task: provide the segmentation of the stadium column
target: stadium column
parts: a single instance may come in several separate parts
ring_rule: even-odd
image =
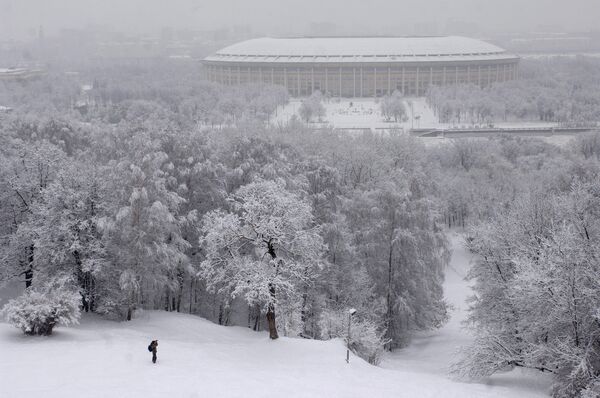
[[[230,65],[228,68],[228,75],[227,77],[228,85],[232,85],[231,79],[232,71],[232,69]]]
[[[506,81],[507,79],[506,66],[508,65],[504,64],[503,67],[503,81]]]
[[[430,70],[429,83],[429,87],[430,89],[433,84],[433,68],[431,65]]]
[[[490,86],[491,82],[491,64],[490,66],[489,64],[487,69],[488,69],[487,73],[488,77],[487,82],[487,86]]]
[[[470,65],[467,65],[467,84],[470,84],[471,83],[470,74]]]
[[[288,85],[287,71],[287,67],[285,67],[283,68],[284,76],[284,86],[289,93],[290,89]]]
[[[314,66],[312,66],[311,69],[311,96],[314,91]]]
[[[328,85],[328,68],[326,64],[325,69],[325,93],[324,93],[326,96],[329,90]]]
[[[482,84],[481,83],[481,65],[478,65],[478,85],[481,89]]]
[[[388,75],[387,93],[389,96],[391,93],[391,69],[389,65],[387,69]]]
[[[405,93],[405,68],[406,67],[402,66],[402,74],[401,78],[402,94],[404,97]]]
[[[262,68],[263,67],[259,66],[259,78],[261,85],[263,82],[263,77]]]
[[[363,67],[361,64],[360,71],[360,96],[362,99],[363,95]]]
[[[420,71],[418,65],[416,68],[416,79],[415,96],[419,96],[419,73]]]
[[[274,85],[274,67],[272,67],[271,70],[271,84]]]
[[[238,64],[237,73],[237,84],[240,85],[241,83],[241,68]]]
[[[356,69],[357,68],[353,67],[353,97],[356,97]]]
[[[301,94],[301,90],[300,73],[300,69],[298,66],[297,71],[297,96],[300,96]]]
[[[339,96],[341,99],[342,95],[342,68],[340,65],[339,70]]]
[[[445,87],[446,83],[446,66],[444,66],[443,69],[443,84]]]
[[[373,93],[373,97],[376,97],[377,95],[377,68],[375,67],[373,68],[374,74],[374,79]]]

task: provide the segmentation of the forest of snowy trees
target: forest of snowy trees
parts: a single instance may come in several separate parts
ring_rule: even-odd
[[[222,87],[197,80],[194,68],[177,64],[86,69],[75,79],[51,70],[48,77],[27,83],[0,82],[0,102],[15,109],[0,118],[0,282],[21,285],[24,293],[4,308],[5,317],[28,334],[51,334],[53,325],[75,323],[81,312],[93,312],[111,319],[130,320],[145,309],[185,312],[201,316],[222,325],[244,325],[257,331],[266,329],[273,340],[280,335],[317,339],[345,337],[348,308],[356,308],[351,348],[372,363],[378,363],[384,351],[406,346],[415,332],[440,327],[450,315],[442,292],[443,272],[450,256],[446,230],[464,227],[469,250],[478,257],[469,275],[474,285],[468,322],[477,337],[473,345],[466,348],[453,369],[459,377],[477,378],[515,367],[526,367],[554,374],[556,397],[594,396],[600,385],[600,134],[581,135],[562,148],[540,140],[505,136],[487,139],[459,139],[429,146],[404,133],[354,135],[311,128],[295,117],[285,125],[271,126],[268,121],[288,99],[279,87],[263,86]],[[81,105],[81,80],[94,82]]]
[[[433,87],[427,95],[428,101],[434,110],[440,122],[461,125],[480,124],[491,124],[495,122],[530,121],[556,122],[566,126],[595,126],[600,120],[600,62],[598,58],[581,56],[576,58],[564,57],[535,60],[525,60],[521,63],[519,80],[495,84],[488,88],[482,88],[472,85]]]

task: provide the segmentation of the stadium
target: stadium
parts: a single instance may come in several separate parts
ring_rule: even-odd
[[[483,87],[517,78],[519,58],[494,45],[476,39],[454,36],[441,37],[350,37],[296,38],[261,38],[244,41],[222,49],[203,60],[206,78],[211,81],[227,85],[261,82],[286,86],[291,96],[298,97],[307,96],[318,90],[327,95],[338,97],[373,97],[386,95],[397,90],[406,96],[423,96],[431,85],[465,84],[470,83]]]

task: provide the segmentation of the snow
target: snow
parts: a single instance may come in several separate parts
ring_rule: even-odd
[[[0,396],[14,398],[43,397],[163,397],[169,395],[175,397],[266,397],[274,394],[285,397],[448,397],[547,397],[546,391],[550,381],[537,373],[517,372],[494,376],[482,384],[457,382],[448,378],[446,371],[459,346],[468,343],[471,337],[460,327],[466,312],[465,298],[470,293],[464,278],[471,258],[462,246],[460,234],[452,234],[453,255],[445,280],[445,297],[454,308],[450,322],[440,330],[419,335],[409,347],[389,355],[378,368],[353,355],[348,365],[345,361],[345,348],[342,341],[317,341],[282,337],[276,341],[270,341],[266,333],[257,333],[241,327],[224,327],[195,316],[157,311],[142,312],[131,322],[112,322],[96,316],[85,316],[79,326],[68,328],[57,328],[52,337],[29,337],[7,323],[0,323]],[[151,363],[151,356],[146,347],[152,339],[159,339],[157,366]]]
[[[386,122],[380,112],[379,102],[371,98],[333,99],[323,102],[326,111],[326,115],[321,122],[310,123],[316,127],[322,127],[329,126],[340,129],[403,129],[407,130],[413,127],[430,127],[435,128],[441,126],[424,98],[410,98],[405,101],[408,119],[402,122]],[[286,106],[279,110],[277,115],[271,123],[285,123],[294,115],[298,116],[298,111],[302,103],[302,99],[293,99]],[[411,111],[407,103],[410,99],[413,105],[415,120],[411,120]]]
[[[388,369],[393,369],[404,372],[415,372],[438,376],[441,380],[446,380],[449,366],[456,359],[459,348],[469,343],[472,338],[469,332],[462,327],[462,323],[466,319],[468,306],[465,300],[471,294],[468,282],[464,279],[469,269],[472,257],[464,247],[462,235],[453,232],[449,237],[453,251],[451,261],[447,269],[444,285],[444,292],[447,302],[453,307],[450,320],[445,326],[438,330],[419,334],[413,341],[411,345],[388,356],[381,366]],[[510,387],[512,396],[524,397],[547,397],[547,391],[551,382],[550,378],[535,371],[520,369],[516,369],[507,373],[494,375],[477,386],[487,386],[490,393],[501,387]]]
[[[316,121],[310,123],[311,126],[318,128],[331,127],[343,130],[384,130],[397,129],[408,131],[412,129],[446,129],[467,128],[474,127],[466,123],[459,125],[448,123],[440,123],[425,97],[407,97],[404,102],[407,115],[407,120],[399,122],[386,122],[380,112],[379,100],[372,98],[361,98],[343,99],[335,98],[322,102],[327,114],[320,122]],[[303,99],[292,99],[287,105],[279,109],[276,116],[272,120],[272,125],[285,124],[294,115],[299,116],[298,112]],[[494,123],[494,128],[559,128],[558,123],[530,121],[513,121],[511,122],[500,122]],[[540,137],[539,138],[559,145],[563,145],[570,141],[575,134],[562,136]],[[441,141],[439,138],[423,138],[427,140]],[[412,112],[410,104],[412,102]]]
[[[276,38],[269,37],[253,39],[234,44],[220,50],[215,54],[206,58],[205,61],[229,61],[250,62],[265,61],[278,63],[283,62],[380,62],[401,61],[405,62],[428,61],[504,59],[515,59],[516,57],[507,53],[501,48],[480,40],[457,36],[447,36],[443,37],[378,37]]]
[[[223,327],[195,316],[157,311],[143,312],[132,322],[113,322],[94,316],[85,316],[78,327],[58,328],[52,337],[28,337],[6,323],[0,323],[0,396],[13,398],[46,397],[68,398],[73,397],[257,397],[277,396],[288,397],[399,397],[481,397],[545,397],[549,380],[536,374],[513,372],[492,377],[484,384],[464,383],[451,380],[445,375],[446,367],[453,357],[456,348],[469,341],[469,335],[460,329],[460,323],[465,317],[467,286],[463,279],[470,259],[462,247],[459,235],[452,235],[451,240],[454,252],[445,283],[446,298],[455,308],[450,322],[440,330],[418,336],[410,347],[389,356],[380,367],[375,367],[352,355],[349,365],[345,361],[345,348],[341,340],[319,341],[281,337],[278,341],[270,341],[266,333],[257,333],[241,327]],[[146,347],[153,338],[159,340],[157,365],[153,365]]]

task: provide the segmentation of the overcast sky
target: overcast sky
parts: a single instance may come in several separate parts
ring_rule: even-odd
[[[498,31],[519,32],[546,30],[583,31],[596,29],[600,15],[600,0],[355,0],[0,0],[0,38],[23,38],[41,26],[48,35],[62,28],[77,28],[93,25],[102,25],[118,31],[137,33],[158,33],[162,27],[212,29],[237,25],[250,25],[256,33],[306,30],[311,22],[321,23],[326,22],[335,23],[344,33],[356,29],[358,35],[368,30],[374,33],[382,33],[396,28],[399,32],[412,33],[416,26],[419,34],[437,34],[454,21],[464,25],[477,26],[484,32]]]

